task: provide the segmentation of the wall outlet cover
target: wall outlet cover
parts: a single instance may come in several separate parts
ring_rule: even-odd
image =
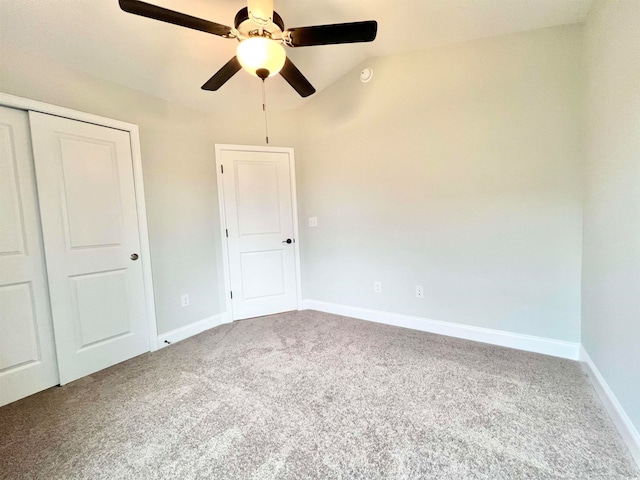
[[[181,295],[181,306],[184,307],[189,306],[190,302],[189,296],[188,294],[185,294]]]

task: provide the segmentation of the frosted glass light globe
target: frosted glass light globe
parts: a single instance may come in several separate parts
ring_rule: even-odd
[[[252,74],[257,76],[256,71],[260,69],[265,69],[269,71],[269,77],[279,73],[285,62],[286,58],[286,54],[283,46],[279,43],[271,39],[263,37],[253,37],[240,42],[237,48],[237,57],[243,68]]]

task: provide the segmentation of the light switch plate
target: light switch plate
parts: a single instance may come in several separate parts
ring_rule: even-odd
[[[316,217],[309,217],[308,221],[309,223],[309,227],[317,227],[318,225],[318,218]]]

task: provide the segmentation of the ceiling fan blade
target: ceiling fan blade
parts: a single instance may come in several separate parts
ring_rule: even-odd
[[[298,92],[301,97],[306,97],[316,92],[315,88],[310,83],[293,63],[287,57],[284,66],[279,72],[282,77]]]
[[[291,28],[284,32],[283,36],[286,40],[286,43],[294,47],[348,43],[371,42],[376,38],[377,30],[377,21],[368,21],[301,27]]]
[[[267,25],[272,21],[273,17],[273,0],[248,0],[248,7],[249,17],[256,25],[265,27]]]
[[[236,56],[235,56],[229,61],[215,74],[201,87],[204,90],[212,91],[216,91],[234,75],[242,68]]]
[[[195,17],[185,14],[167,9],[137,0],[119,0],[120,7],[123,11],[172,24],[217,35],[228,38],[231,36],[231,27]]]

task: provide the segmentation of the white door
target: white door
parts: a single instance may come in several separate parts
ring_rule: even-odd
[[[58,384],[58,377],[43,255],[41,235],[29,134],[27,112],[0,107],[0,406]]]
[[[133,175],[130,137],[128,132],[30,111],[30,120],[54,329],[61,384],[66,383],[148,351],[149,345],[142,268],[139,260],[140,244]]]
[[[217,162],[221,177],[225,227],[228,235],[227,244],[232,316],[234,320],[294,310],[298,309],[298,294],[297,253],[293,192],[293,151],[289,149],[278,150],[271,148],[265,151],[228,146],[217,146]]]

